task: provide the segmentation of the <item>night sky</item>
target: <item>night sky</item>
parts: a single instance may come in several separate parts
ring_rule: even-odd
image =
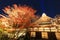
[[[53,17],[57,14],[60,14],[60,0],[0,0],[0,14],[5,13],[1,10],[5,8],[4,7],[8,6],[8,5],[12,6],[13,4],[17,4],[18,6],[18,4],[22,5],[26,5],[30,6],[34,9],[37,10],[36,14],[39,15],[43,15],[41,14],[45,12],[48,16]]]

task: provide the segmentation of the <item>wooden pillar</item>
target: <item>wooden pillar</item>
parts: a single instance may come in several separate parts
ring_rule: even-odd
[[[42,35],[41,32],[36,32],[36,39],[42,39]]]
[[[48,39],[51,40],[57,40],[55,33],[56,32],[48,32]]]

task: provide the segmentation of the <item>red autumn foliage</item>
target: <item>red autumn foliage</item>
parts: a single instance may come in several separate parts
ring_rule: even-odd
[[[20,6],[19,4],[19,6],[15,4],[14,3],[13,7],[11,7],[9,6],[4,8],[3,10],[7,15],[8,13],[9,18],[9,20],[10,18],[13,23],[18,25],[18,28],[22,28],[29,27],[31,23],[32,18],[36,17],[35,16],[35,12],[37,11],[28,6]],[[15,27],[16,27],[16,26],[15,25]]]

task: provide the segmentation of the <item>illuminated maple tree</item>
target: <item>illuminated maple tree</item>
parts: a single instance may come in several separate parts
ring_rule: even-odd
[[[36,10],[35,10],[30,7],[25,5],[26,6],[20,6],[19,4],[19,6],[15,4],[14,3],[13,7],[8,6],[3,9],[3,11],[7,14],[8,14],[10,20],[11,18],[11,20],[14,24],[13,23],[13,27],[21,28],[28,27],[31,23],[32,18],[36,17],[35,16],[35,14]]]
[[[5,34],[6,33],[10,38],[10,36],[14,39],[16,36],[16,39],[19,34],[22,28],[26,28],[30,27],[31,24],[33,19],[37,18],[36,17],[35,12],[36,14],[36,10],[34,10],[34,9],[30,7],[25,5],[23,6],[18,5],[14,4],[13,7],[8,6],[3,9],[3,11],[7,14],[9,15],[7,16],[5,16],[1,15],[0,13],[0,16],[2,16],[2,18],[0,18],[0,31],[1,31]],[[13,38],[10,34],[14,35]],[[27,30],[22,30],[22,32],[25,31]],[[18,32],[17,30],[18,28]],[[16,33],[17,31],[17,34]],[[16,35],[15,35],[15,34],[16,34]]]

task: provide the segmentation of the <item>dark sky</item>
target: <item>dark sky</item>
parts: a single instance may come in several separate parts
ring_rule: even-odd
[[[46,14],[52,17],[53,17],[57,14],[60,14],[60,1],[58,0],[0,0],[0,13],[3,13],[2,9],[7,6],[9,5],[12,6],[14,4],[19,4],[24,5],[25,4],[32,7],[33,8],[37,10],[36,14],[39,15],[40,15],[45,12]]]

